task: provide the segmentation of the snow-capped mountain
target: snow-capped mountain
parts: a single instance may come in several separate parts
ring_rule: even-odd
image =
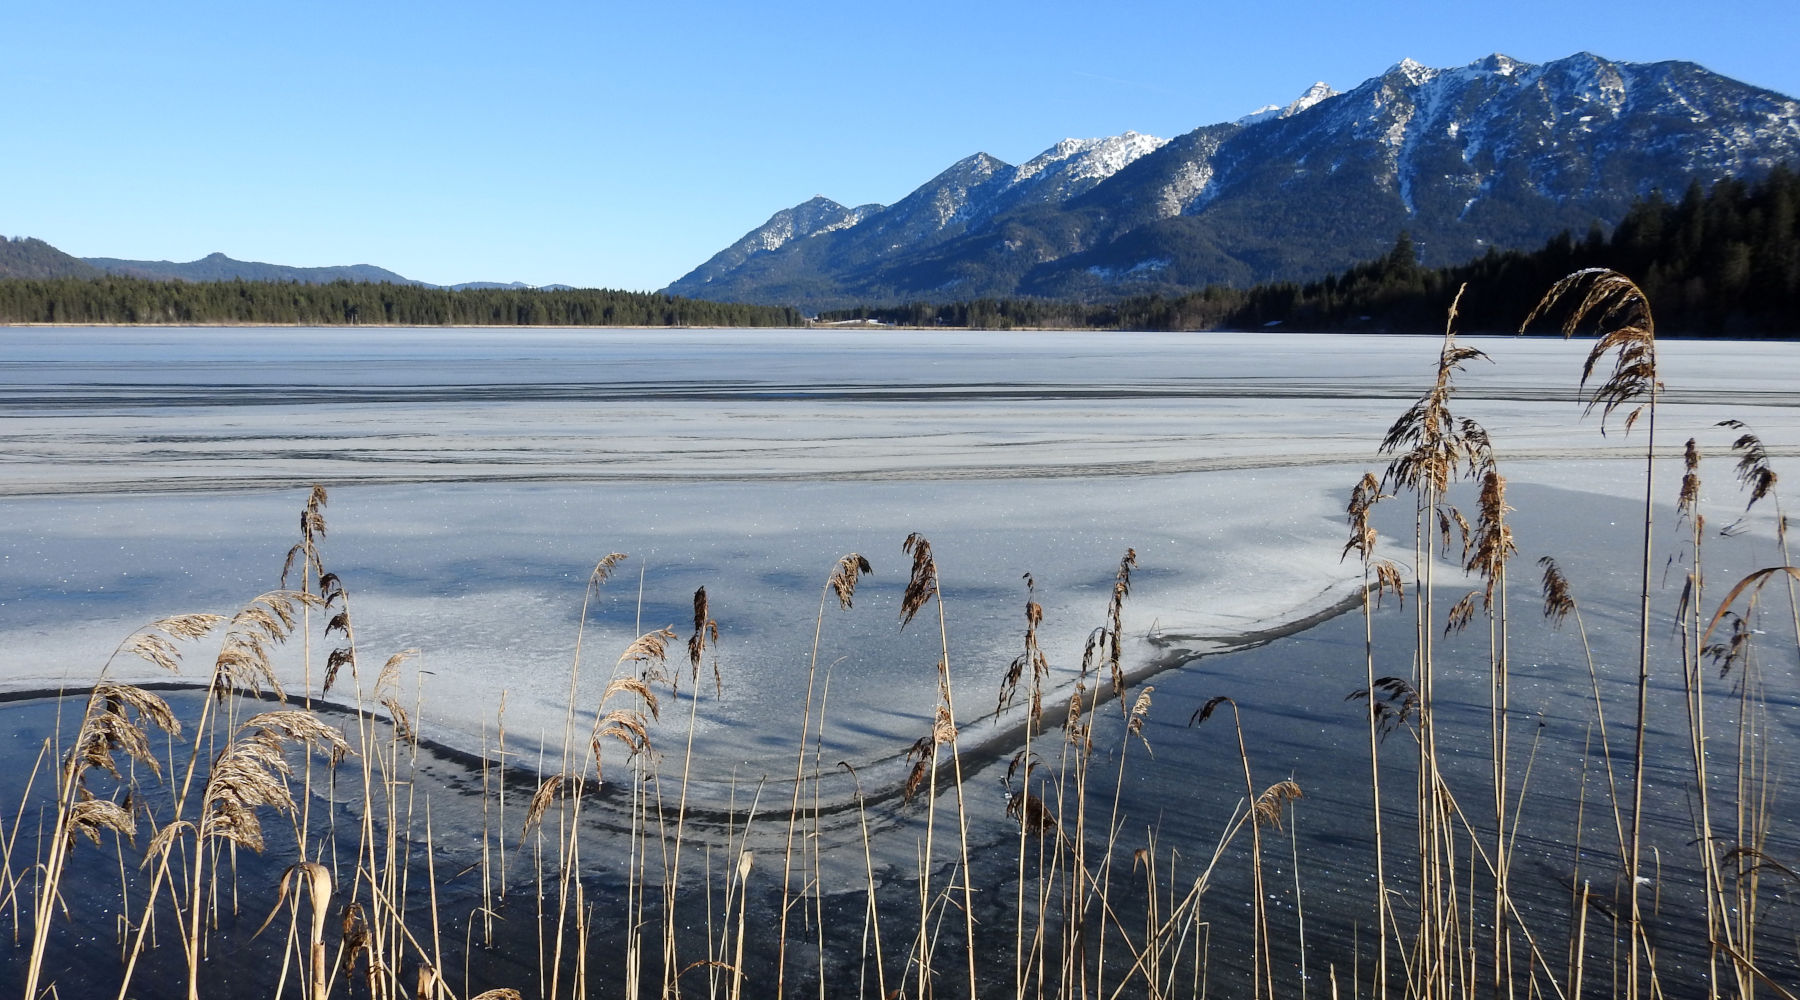
[[[754,284],[783,289],[789,295],[788,274],[814,265],[802,262],[829,243],[831,254],[815,266],[840,269],[853,264],[919,251],[961,234],[1003,212],[1030,204],[1059,204],[1088,191],[1129,164],[1163,146],[1167,140],[1128,131],[1120,136],[1094,139],[1066,139],[1018,167],[981,152],[957,162],[892,206],[868,205],[849,210],[821,196],[781,212],[670,286],[669,293],[719,299],[735,298],[722,290]],[[835,233],[830,241],[808,239]]]
[[[778,211],[766,222],[708,260],[684,279],[703,284],[733,272],[753,256],[777,251],[795,240],[852,226],[885,207],[878,204],[847,208],[823,196],[816,196],[796,206]]]
[[[1782,161],[1800,159],[1800,103],[1729,79],[1690,63],[1631,64],[1583,53],[1536,66],[1497,54],[1462,67],[1436,70],[1407,59],[1343,94],[1317,83],[1293,102],[1165,140],[1129,133],[1108,139],[1064,141],[1016,168],[984,154],[967,157],[888,209],[846,210],[834,229],[801,227],[749,254],[738,254],[761,228],[669,287],[673,293],[709,298],[811,305],[1026,294],[1061,297],[1186,290],[1210,283],[1310,278],[1383,253],[1407,229],[1428,265],[1461,262],[1491,247],[1531,247],[1563,230],[1612,225],[1632,201],[1658,189],[1675,198],[1692,182],[1754,175]]]
[[[1250,125],[1274,119],[1290,117],[1327,98],[1337,96],[1338,92],[1322,81],[1316,83],[1298,98],[1284,107],[1280,105],[1268,105],[1237,120],[1237,125]]]

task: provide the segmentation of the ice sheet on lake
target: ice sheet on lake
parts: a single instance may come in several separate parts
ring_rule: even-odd
[[[416,646],[425,719],[472,747],[501,722],[521,741],[561,731],[584,583],[596,560],[612,550],[632,555],[602,591],[585,630],[581,705],[590,707],[620,651],[638,632],[670,624],[686,638],[694,588],[706,586],[723,635],[716,652],[726,697],[698,713],[702,750],[760,772],[793,753],[824,579],[840,555],[861,551],[876,567],[849,613],[828,606],[817,664],[830,677],[826,752],[864,761],[896,753],[924,732],[935,696],[936,618],[898,630],[896,604],[909,567],[899,542],[918,530],[936,550],[961,717],[991,711],[1000,673],[1021,648],[1025,572],[1035,576],[1057,683],[1070,683],[1089,630],[1101,624],[1116,565],[1129,545],[1140,563],[1125,617],[1128,631],[1210,636],[1268,627],[1318,611],[1352,591],[1357,574],[1341,560],[1344,498],[1361,473],[1382,467],[1376,443],[1432,376],[1437,340],[1345,336],[806,332],[60,330],[1,332],[0,683],[15,688],[87,682],[129,631],[165,613],[232,610],[275,584],[308,483],[332,488],[325,561],[349,584],[364,662]],[[1459,378],[1458,412],[1485,423],[1513,480],[1626,497],[1642,492],[1641,436],[1581,415],[1575,396],[1585,344],[1509,339],[1469,341],[1492,355]],[[1800,444],[1800,351],[1794,344],[1665,344],[1659,442],[1671,456],[1691,433],[1720,455],[1730,438],[1714,421],[1744,419],[1783,457]],[[300,686],[299,649],[288,648],[283,676]],[[681,689],[711,692],[711,661]]]

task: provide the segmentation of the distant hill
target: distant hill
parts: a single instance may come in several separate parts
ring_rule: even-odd
[[[28,237],[13,237],[9,239],[0,238],[0,277],[39,279],[56,278],[94,278],[104,274],[99,268],[63,252],[40,239]]]
[[[217,282],[232,281],[326,284],[339,281],[379,283],[459,290],[573,290],[574,286],[559,284],[535,286],[520,282],[475,281],[446,286],[411,279],[387,269],[368,264],[304,267],[238,260],[217,252],[197,260],[185,262],[135,260],[104,257],[76,258],[37,238],[20,236],[9,239],[0,236],[0,278],[97,278],[108,274],[159,281]]]
[[[423,284],[383,268],[367,264],[315,267],[301,267],[237,260],[216,252],[203,258],[187,262],[128,260],[102,257],[84,258],[85,262],[106,273],[159,280],[210,281],[288,281],[315,284],[343,281],[403,284]]]
[[[1459,264],[1488,250],[1536,245],[1562,231],[1616,226],[1634,200],[1724,178],[1754,178],[1800,156],[1800,102],[1679,61],[1637,65],[1583,53],[1535,66],[1497,54],[1462,67],[1432,69],[1407,59],[1342,94],[1318,84],[1285,108],[1266,108],[1235,121],[1206,125],[1168,141],[1128,133],[1106,140],[1067,140],[1017,168],[981,152],[959,161],[892,206],[849,209],[821,197],[781,212],[665,289],[669,294],[809,307],[1023,297],[1094,302],[1145,294],[1179,295],[1207,286],[1310,280],[1385,253],[1401,231],[1410,232],[1421,265]]]
[[[521,282],[511,282],[507,283],[478,281],[455,284],[448,286],[431,286],[435,287],[447,287],[452,290],[458,291],[471,290],[524,290],[557,291],[573,290],[574,286],[562,284],[555,284],[536,286]]]

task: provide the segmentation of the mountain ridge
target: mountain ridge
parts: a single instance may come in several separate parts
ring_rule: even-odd
[[[1563,230],[1614,225],[1632,201],[1657,189],[1677,193],[1690,182],[1754,175],[1800,155],[1800,103],[1683,62],[1625,63],[1586,53],[1534,65],[1497,53],[1459,67],[1432,68],[1406,58],[1342,94],[1317,83],[1290,104],[1192,130],[1124,159],[1087,183],[1037,199],[1021,198],[1009,179],[1021,170],[980,152],[959,161],[892,206],[728,260],[718,254],[664,289],[672,295],[808,306],[1020,296],[1097,299],[1126,294],[1185,292],[1206,285],[1310,279],[1384,252],[1401,230],[1411,230],[1424,265],[1457,264],[1490,248],[1531,246]],[[1089,143],[1120,143],[1130,133]]]
[[[189,262],[135,260],[104,257],[76,258],[35,237],[0,238],[0,278],[96,278],[113,275],[163,281],[215,282],[237,280],[326,284],[336,281],[386,283],[455,290],[476,289],[520,289],[567,290],[573,286],[558,284],[536,286],[521,282],[475,281],[443,286],[404,277],[396,272],[370,264],[306,267],[237,260],[219,251]]]

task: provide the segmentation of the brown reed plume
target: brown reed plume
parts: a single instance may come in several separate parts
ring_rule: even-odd
[[[1357,689],[1346,696],[1345,701],[1365,701],[1371,706],[1369,712],[1371,724],[1382,741],[1395,730],[1414,721],[1419,709],[1419,696],[1407,678],[1395,676],[1383,676],[1372,681],[1369,687]]]
[[[550,775],[541,781],[528,804],[520,835],[520,847],[533,830],[539,828],[546,813],[562,791],[567,779],[562,771]]]
[[[1553,285],[1521,325],[1521,332],[1541,318],[1560,315],[1560,329],[1566,338],[1590,325],[1600,332],[1583,365],[1581,384],[1584,389],[1607,354],[1615,353],[1613,370],[1588,398],[1587,409],[1602,408],[1602,434],[1607,420],[1618,407],[1631,406],[1624,423],[1627,431],[1653,406],[1656,393],[1661,389],[1656,362],[1654,323],[1647,297],[1635,283],[1618,272],[1603,268],[1589,268],[1570,274]]]
[[[327,654],[326,671],[321,690],[328,693],[334,685],[341,669],[346,665],[354,667],[356,651],[355,635],[349,604],[349,595],[336,573],[323,573],[318,580],[319,592],[324,609],[328,612],[335,606],[339,606],[338,610],[327,622],[323,635],[328,640],[335,631],[343,637],[343,645],[335,647]]]
[[[1012,703],[1026,670],[1031,674],[1029,722],[1034,725],[1042,720],[1042,681],[1049,671],[1048,661],[1038,641],[1038,631],[1042,623],[1043,608],[1035,599],[1035,580],[1028,571],[1023,576],[1027,589],[1027,599],[1024,610],[1026,625],[1023,651],[1011,661],[1002,679],[995,709],[996,723],[998,714]]]
[[[1517,549],[1506,515],[1514,510],[1505,500],[1506,481],[1491,460],[1482,474],[1476,523],[1473,529],[1465,529],[1464,569],[1483,582],[1481,598],[1489,629],[1490,671],[1490,754],[1495,825],[1495,840],[1492,856],[1494,927],[1493,975],[1496,992],[1510,979],[1512,958],[1511,929],[1506,907],[1510,892],[1510,845],[1507,818],[1511,802],[1508,772],[1510,749],[1510,633],[1506,611],[1506,565]],[[1471,614],[1473,610],[1473,593],[1464,599]]]
[[[903,593],[900,614],[902,629],[911,622],[919,611],[936,595],[938,586],[936,572],[930,542],[922,535],[916,532],[907,535],[902,547],[904,553],[912,556],[913,560],[909,580]]]
[[[216,658],[208,692],[221,702],[232,692],[260,696],[266,686],[278,700],[285,700],[285,693],[275,673],[270,659],[272,647],[284,642],[295,631],[299,609],[317,606],[321,603],[317,596],[300,591],[280,590],[259,595],[230,619],[221,649]]]
[[[306,592],[281,590],[259,595],[230,619],[208,681],[186,768],[175,793],[173,815],[156,836],[161,837],[170,830],[192,829],[194,825],[181,819],[196,776],[200,773],[200,757],[215,718],[215,711],[234,691],[259,695],[265,682],[279,699],[285,697],[273,672],[270,658],[272,647],[286,641],[296,628],[296,610],[316,606],[320,599]],[[163,885],[170,881],[169,849],[166,843],[161,851],[147,850],[145,864],[154,862],[156,866],[127,958],[120,994],[123,999],[153,924],[152,917]],[[210,617],[181,616],[181,628],[196,629],[206,626]],[[197,879],[201,865],[193,866]]]
[[[828,578],[827,585],[837,598],[842,610],[848,610],[852,608],[855,590],[861,574],[873,573],[869,560],[858,553],[849,553],[841,558]]]
[[[1030,780],[1033,773],[1042,765],[1033,755],[1028,756],[1028,751],[1022,749],[1012,757],[1002,782],[1008,791],[1005,808],[1007,817],[1018,820],[1026,833],[1046,833],[1059,829],[1054,814],[1041,798],[1030,791]],[[1012,790],[1015,777],[1020,781],[1017,790]]]
[[[1491,465],[1482,476],[1477,522],[1466,547],[1467,555],[1465,569],[1484,581],[1483,598],[1484,606],[1491,610],[1494,603],[1496,585],[1502,580],[1506,562],[1517,550],[1510,525],[1504,516],[1513,510],[1505,501],[1505,479]]]
[[[287,589],[287,577],[297,564],[305,571],[310,570],[317,574],[323,574],[323,567],[317,552],[317,542],[326,536],[327,526],[323,511],[328,502],[328,493],[322,485],[313,484],[301,513],[299,526],[300,538],[287,552],[281,573],[280,582],[282,589]],[[301,589],[306,589],[304,579]]]
[[[1127,731],[1129,735],[1137,737],[1144,746],[1147,753],[1154,756],[1149,742],[1143,731],[1144,722],[1148,715],[1152,704],[1152,695],[1155,689],[1154,685],[1146,685],[1136,698],[1128,714]]]
[[[130,759],[145,766],[157,777],[161,777],[161,763],[149,743],[148,732],[151,725],[177,739],[182,731],[180,721],[162,698],[142,688],[102,680],[93,690],[84,719],[68,757],[66,768],[73,775],[78,794],[85,798],[88,793],[83,785],[90,770],[103,770],[114,778],[124,780],[113,755],[122,751]]]
[[[321,484],[313,484],[299,516],[299,540],[286,552],[278,586],[283,590],[289,590],[288,577],[297,562],[301,573],[297,589],[302,594],[312,594],[315,580],[323,593],[326,574],[319,550],[319,542],[328,534],[324,510],[328,502],[328,493]],[[312,664],[310,605],[302,605],[302,626],[303,644],[302,663],[303,679],[302,696],[304,707],[310,710],[313,681]],[[333,651],[331,662],[336,663],[343,650]],[[334,668],[328,664],[328,678],[335,676]],[[310,761],[306,781],[310,790]]]
[[[705,587],[696,589],[693,599],[693,630],[688,640],[688,649],[691,682],[697,684],[699,666],[709,643],[717,643],[719,635],[718,622],[710,616],[710,606]],[[716,696],[722,694],[722,682],[715,659],[714,674]]]
[[[1702,457],[1695,438],[1691,437],[1686,442],[1683,461],[1684,473],[1678,496],[1677,510],[1680,517],[1698,516],[1697,507],[1700,498],[1701,482],[1699,470]],[[1754,496],[1751,505],[1756,501]]]
[[[1537,563],[1543,568],[1542,579],[1542,589],[1544,600],[1544,616],[1554,626],[1559,627],[1576,608],[1571,589],[1556,560],[1550,556],[1542,556]]]
[[[698,672],[700,661],[710,647],[713,651],[712,673],[715,684],[715,697],[722,697],[722,678],[717,651],[720,632],[718,622],[711,615],[711,607],[706,587],[696,589],[693,600],[693,631],[688,641],[690,680],[694,687],[690,700],[680,782],[681,782],[672,846],[664,836],[665,877],[663,881],[664,930],[663,941],[664,993],[678,993],[680,966],[677,956],[676,919],[681,873],[681,864],[686,831],[693,759],[693,742],[696,729],[699,704]],[[676,685],[671,685],[672,692],[677,694]]]
[[[253,716],[239,727],[223,754],[213,765],[203,794],[201,815],[197,830],[199,839],[217,838],[259,852],[265,848],[257,809],[268,807],[286,814],[297,807],[285,780],[293,773],[286,754],[290,745],[300,745],[342,756],[354,752],[340,732],[306,711],[278,710]],[[173,823],[159,831],[159,840],[173,839]],[[151,853],[155,855],[162,845],[155,845]]]
[[[1793,565],[1788,544],[1788,519],[1776,490],[1778,478],[1770,463],[1767,450],[1760,437],[1754,433],[1741,421],[1733,419],[1719,422],[1718,426],[1739,430],[1740,434],[1730,447],[1740,456],[1735,471],[1740,486],[1749,491],[1750,497],[1745,508],[1746,516],[1759,500],[1767,498],[1773,502],[1776,538],[1781,564]],[[1794,635],[1796,649],[1800,651],[1800,591],[1793,576],[1788,576],[1784,581],[1789,602],[1789,619]]]
[[[340,908],[340,929],[341,939],[340,962],[346,977],[355,976],[360,958],[366,957],[368,961],[366,968],[370,995],[375,995],[378,960],[373,952],[368,925],[363,907],[359,901],[351,900]]]
[[[116,780],[126,780],[114,756],[119,752],[160,778],[161,765],[148,738],[151,726],[178,738],[182,725],[163,699],[142,688],[101,680],[90,693],[77,734],[58,771],[57,812],[35,904],[32,946],[27,968],[27,997],[35,997],[50,927],[60,903],[58,896],[68,857],[78,835],[99,846],[102,832],[109,830],[128,839],[135,838],[138,823],[132,810],[114,799],[97,797],[88,787],[88,772],[101,770]],[[195,638],[217,623],[216,616],[179,616],[154,623],[133,633],[120,647],[173,670],[180,652],[167,637]]]
[[[1255,799],[1252,810],[1257,822],[1263,825],[1272,827],[1279,831],[1283,830],[1282,819],[1285,806],[1290,802],[1303,798],[1302,788],[1291,779],[1277,782],[1269,787]]]
[[[1012,703],[1027,670],[1030,674],[1030,699],[1025,721],[1023,746],[1013,758],[1002,785],[1006,788],[1006,815],[1020,822],[1016,867],[1014,965],[1016,994],[1023,998],[1031,949],[1026,932],[1026,909],[1028,840],[1031,833],[1043,834],[1057,829],[1056,819],[1044,801],[1031,788],[1032,775],[1039,764],[1032,745],[1042,723],[1043,682],[1050,669],[1038,638],[1043,619],[1043,608],[1035,598],[1035,577],[1028,571],[1021,575],[1027,590],[1024,612],[1025,626],[1023,651],[1010,662],[1000,684],[994,715],[998,726],[1000,713]],[[1041,932],[1046,904],[1042,879],[1043,853],[1040,841],[1038,885],[1032,893],[1039,913],[1038,926]],[[1016,791],[1011,783],[1016,774],[1020,780]],[[1073,700],[1080,701],[1079,691]]]
[[[1125,690],[1125,681],[1122,666],[1122,612],[1125,600],[1130,594],[1131,574],[1137,565],[1137,556],[1134,548],[1128,548],[1119,565],[1107,612],[1109,625],[1108,660],[1114,696],[1121,699],[1121,708],[1124,708],[1123,697]]]
[[[1456,311],[1462,292],[1460,288],[1451,309],[1432,387],[1414,403],[1392,425],[1378,448],[1381,453],[1395,456],[1382,477],[1381,490],[1403,487],[1422,493],[1441,494],[1461,469],[1472,476],[1487,464],[1490,454],[1486,431],[1475,421],[1456,419],[1449,406],[1454,392],[1453,376],[1473,360],[1490,360],[1483,351],[1456,343],[1454,329]]]
[[[214,761],[204,788],[198,822],[175,820],[160,828],[146,853],[146,863],[153,859],[164,865],[181,833],[192,832],[194,839],[187,933],[188,1000],[198,1000],[200,923],[205,901],[202,891],[208,843],[215,840],[261,852],[265,846],[257,810],[266,807],[293,816],[297,807],[286,780],[293,773],[286,754],[290,744],[329,751],[336,758],[353,752],[341,733],[308,712],[296,710],[277,710],[256,715],[237,728],[223,753]]]
[[[600,747],[606,741],[615,740],[624,746],[629,759],[650,751],[649,723],[660,718],[660,703],[651,688],[641,679],[630,677],[619,677],[610,682],[602,697],[602,704],[619,694],[634,695],[645,708],[617,708],[606,711],[598,717],[590,743],[594,754],[596,778],[600,778]],[[667,638],[672,638],[674,633],[665,630]]]
[[[180,674],[180,652],[176,642],[202,638],[227,620],[222,614],[177,614],[158,620],[131,633],[115,650],[101,670],[102,678],[106,675],[114,659],[123,652],[134,655],[172,674]]]

